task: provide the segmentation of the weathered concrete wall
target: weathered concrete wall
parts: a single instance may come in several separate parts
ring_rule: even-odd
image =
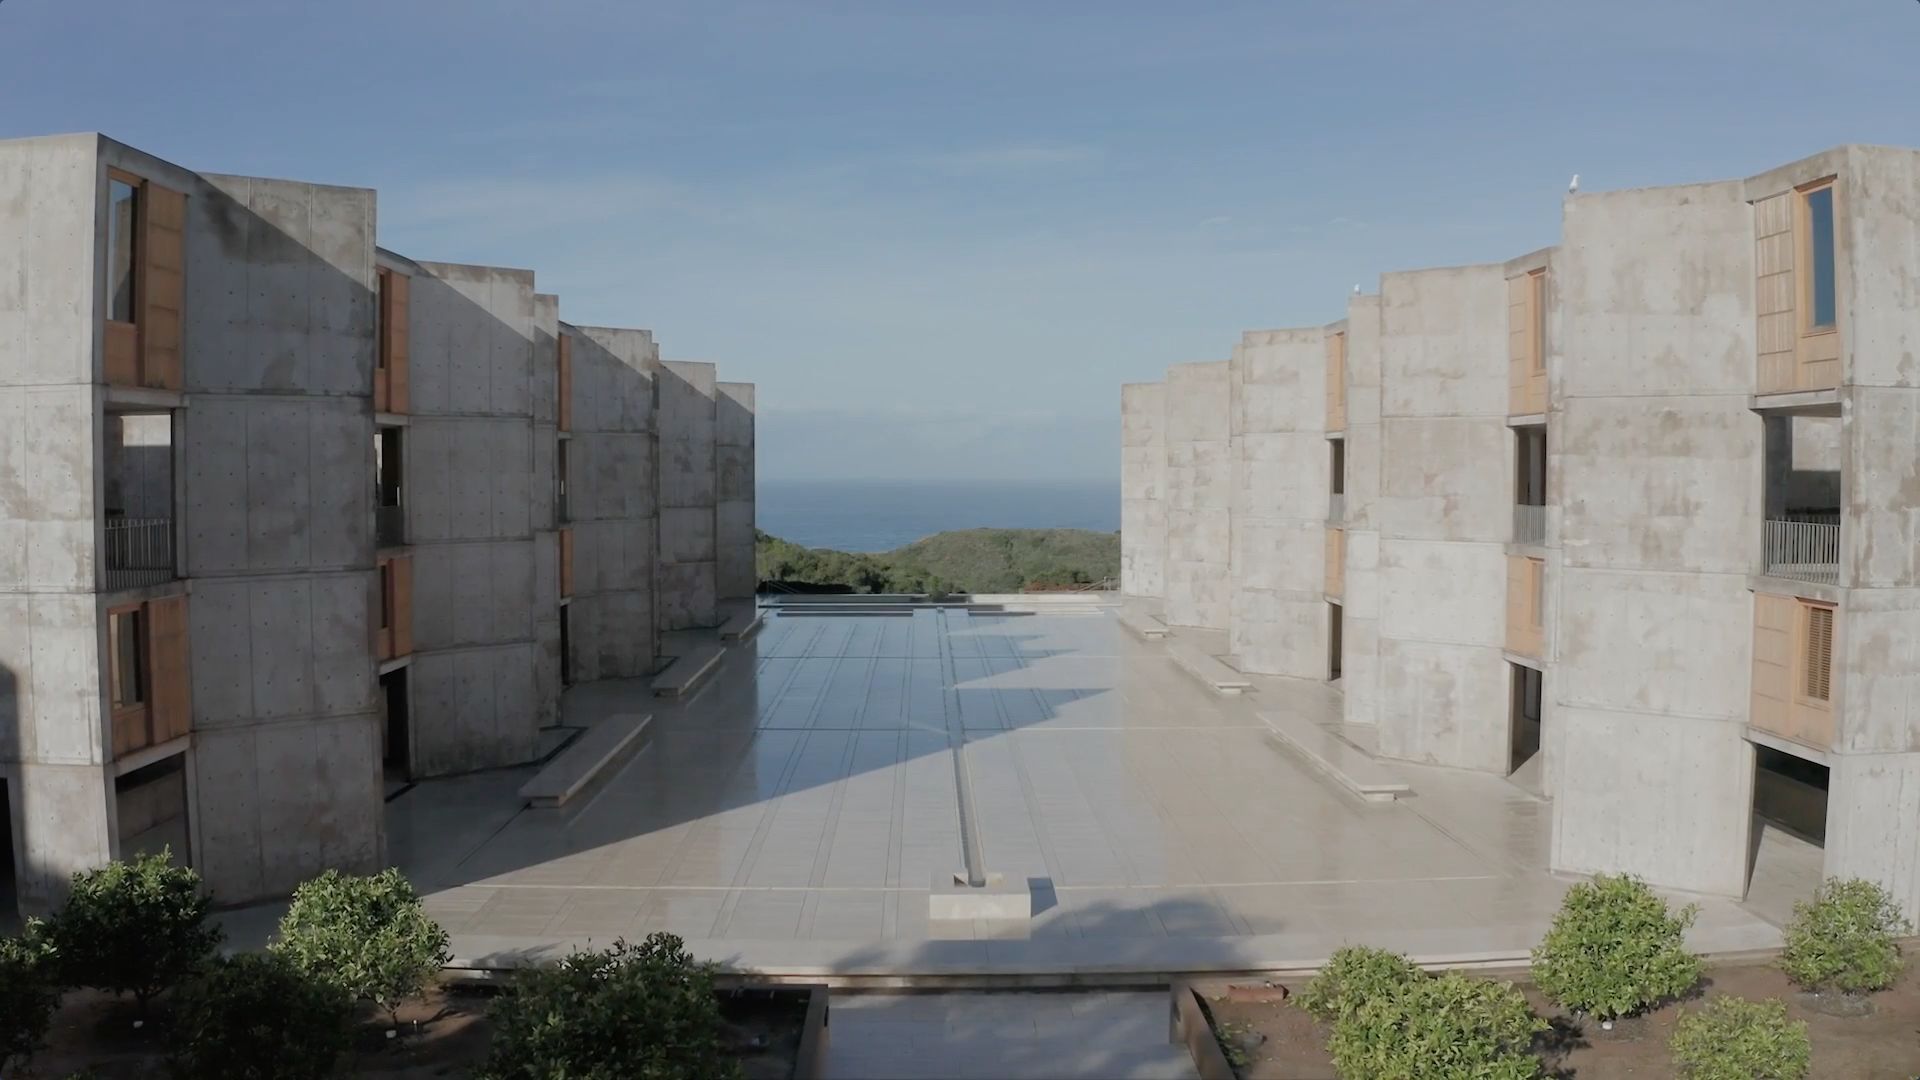
[[[661,363],[658,371],[659,581],[657,620],[662,631],[717,625],[716,500],[716,369],[712,363],[674,361]]]
[[[716,490],[717,582],[718,595],[721,600],[753,598],[758,588],[755,554],[755,386],[749,383],[723,382],[717,384],[716,413]]]
[[[1555,458],[1561,545],[1555,664],[1546,683],[1559,750],[1549,761],[1555,798],[1551,861],[1557,871],[1629,871],[1666,886],[1734,896],[1744,892],[1754,753],[1742,735],[1749,704],[1752,602],[1747,583],[1760,516],[1761,420],[1747,408],[1756,368],[1752,213],[1739,182],[1575,196],[1566,203],[1558,289],[1565,357],[1558,373]]]
[[[1165,438],[1165,389],[1162,383],[1123,384],[1121,395],[1122,425],[1122,464],[1121,591],[1128,596],[1160,597],[1164,592],[1167,532],[1166,501],[1167,450]]]
[[[1377,724],[1380,686],[1380,617],[1379,532],[1374,510],[1381,491],[1381,405],[1380,296],[1354,295],[1348,301],[1346,367],[1346,426],[1344,435],[1346,462],[1344,590],[1342,596],[1342,685],[1344,717],[1347,723]]]
[[[659,349],[647,330],[561,326],[572,338],[572,427],[569,494],[574,556],[573,590],[569,613],[571,664],[576,681],[650,675],[658,655],[655,609],[658,494],[655,401]]]
[[[1328,671],[1328,621],[1325,561],[1331,469],[1327,436],[1327,355],[1325,328],[1246,331],[1229,362],[1231,441],[1231,538],[1230,649],[1244,672],[1323,679]]]
[[[530,383],[532,410],[532,461],[530,503],[534,545],[533,559],[534,699],[538,726],[549,726],[559,721],[562,684],[560,616],[560,551],[557,530],[560,526],[557,434],[559,302],[551,293],[533,295],[533,347]]]
[[[1167,464],[1167,552],[1164,615],[1170,625],[1228,630],[1231,607],[1231,532],[1232,476],[1230,442],[1231,395],[1229,361],[1178,364],[1169,368],[1165,384]]]
[[[1383,274],[1380,298],[1380,490],[1369,515],[1378,532],[1379,747],[1383,756],[1504,773],[1507,757],[1508,674],[1505,661],[1506,540],[1511,532],[1511,435],[1505,424],[1508,397],[1506,283],[1501,265],[1484,265]]]
[[[195,864],[223,903],[281,894],[327,867],[370,871],[383,855],[377,705],[371,658],[373,603],[371,374],[374,350],[374,193],[368,190],[211,175],[188,189],[184,380],[189,404],[179,418],[185,478],[184,567],[193,580],[188,610],[192,677]],[[136,156],[125,166],[150,176]]]
[[[414,776],[445,775],[529,760],[534,755],[541,712],[536,692],[536,580],[533,505],[534,447],[534,276],[529,270],[419,262],[410,289],[411,420],[407,436],[407,522],[413,561],[414,652],[409,674]]]

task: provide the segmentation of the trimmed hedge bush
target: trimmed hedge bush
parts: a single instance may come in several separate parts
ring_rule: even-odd
[[[1298,995],[1297,1004],[1319,1019],[1330,1022],[1380,995],[1396,992],[1413,979],[1424,977],[1424,973],[1403,955],[1365,946],[1343,946],[1332,954],[1327,963]]]
[[[1796,903],[1780,962],[1781,970],[1794,982],[1809,990],[1857,993],[1877,991],[1892,985],[1904,967],[1901,951],[1895,939],[1912,931],[1889,892],[1876,883],[1859,879],[1826,881],[1811,902]]]
[[[1530,1052],[1534,1036],[1549,1026],[1533,1014],[1523,995],[1511,985],[1452,972],[1436,976],[1419,975],[1386,992],[1372,994],[1336,1018],[1329,1048],[1336,1069],[1346,1080],[1525,1080],[1538,1076],[1541,1062]]]
[[[345,875],[331,869],[300,886],[279,926],[279,939],[269,947],[307,975],[334,983],[351,998],[372,1001],[394,1022],[399,1004],[425,990],[450,957],[448,934],[426,914],[412,884],[395,868],[370,876]]]
[[[1699,1010],[1687,1013],[1678,1021],[1670,1046],[1678,1075],[1689,1080],[1800,1080],[1809,1072],[1811,1049],[1805,1022],[1789,1021],[1784,1003],[1777,1000],[1755,1001],[1730,996],[1712,998]]]
[[[223,936],[219,928],[206,924],[211,901],[200,889],[200,877],[190,868],[171,865],[169,852],[159,853],[73,875],[69,899],[47,925],[48,936],[66,984],[134,994],[144,1012],[150,999],[180,982],[213,953]]]
[[[575,952],[555,966],[523,971],[490,1009],[494,1030],[490,1056],[479,1075],[488,1080],[727,1080],[738,1076],[738,1064],[727,1052],[723,1024],[713,992],[713,965],[695,962],[676,935],[654,932],[638,945],[618,941],[608,950]]]
[[[9,1076],[41,1047],[61,995],[54,967],[54,956],[38,920],[30,920],[21,936],[0,939],[0,1076]]]
[[[279,954],[245,953],[212,961],[176,993],[171,1041],[177,1073],[187,1077],[220,1077],[226,1080],[315,1080],[332,1075],[334,1061],[348,1042],[352,1001],[337,985],[308,977]]]
[[[1596,875],[1592,880],[1571,887],[1544,941],[1533,951],[1533,983],[1562,1007],[1607,1019],[1635,1013],[1688,993],[1701,978],[1701,960],[1685,948],[1684,933],[1698,915],[1693,904],[1676,913],[1642,881],[1630,876]]]

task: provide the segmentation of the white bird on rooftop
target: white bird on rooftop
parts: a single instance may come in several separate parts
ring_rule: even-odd
[[[1569,183],[1568,188],[1568,194],[1578,193],[1579,185],[1579,173],[1574,173]]]
[[[1362,290],[1360,284],[1356,283],[1353,287],[1352,291],[1354,295],[1360,295]]]

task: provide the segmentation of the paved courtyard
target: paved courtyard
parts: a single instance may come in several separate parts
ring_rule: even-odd
[[[617,713],[653,713],[643,748],[591,794],[560,811],[524,809],[513,795],[530,771],[511,770],[419,785],[389,804],[389,854],[424,890],[462,960],[491,963],[665,928],[686,937],[697,954],[763,972],[836,975],[1110,973],[1306,966],[1347,940],[1457,961],[1517,955],[1539,939],[1567,883],[1545,873],[1549,806],[1496,776],[1408,767],[1414,797],[1390,804],[1360,803],[1270,739],[1256,713],[1287,710],[1332,723],[1339,713],[1333,692],[1316,684],[1262,679],[1241,699],[1217,698],[1105,613],[1014,615],[950,610],[893,615],[776,615],[685,702],[656,701],[641,683],[599,683],[569,692],[568,723],[588,724]],[[986,870],[1031,883],[1035,914],[1030,923],[941,923],[926,917],[933,878],[965,868],[955,746],[970,778],[973,829]],[[1711,949],[1777,943],[1777,930],[1733,902],[1706,897],[1695,943]]]

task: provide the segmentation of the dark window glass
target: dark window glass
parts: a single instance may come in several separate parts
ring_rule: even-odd
[[[145,700],[144,672],[142,662],[142,642],[143,630],[141,614],[135,610],[113,614],[110,618],[110,632],[112,639],[112,650],[110,656],[110,669],[112,698],[114,707],[136,706]]]
[[[118,180],[111,180],[109,198],[109,287],[110,301],[109,318],[114,321],[134,323],[135,251],[137,188]]]
[[[1837,322],[1835,266],[1835,244],[1832,187],[1826,187],[1807,193],[1805,197],[1809,232],[1811,328],[1833,328]]]

